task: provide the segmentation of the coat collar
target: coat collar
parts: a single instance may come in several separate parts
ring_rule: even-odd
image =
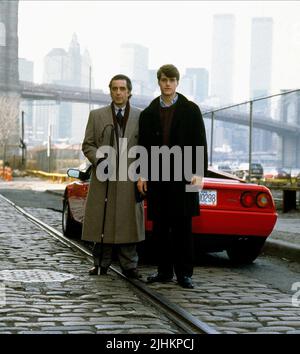
[[[176,103],[176,107],[171,127],[170,135],[172,138],[174,130],[178,124],[179,122],[183,117],[183,113],[189,101],[186,97],[179,93],[178,94],[178,99]],[[149,114],[150,113],[153,117],[153,127],[155,130],[157,135],[162,135],[162,131],[160,119],[160,97],[156,97],[151,103],[147,109]]]
[[[132,109],[130,107],[127,123],[125,128],[124,137],[125,138],[127,138],[129,142],[130,139],[133,135],[136,129],[135,130],[136,124],[136,120],[134,118],[134,114]]]
[[[150,103],[150,104],[147,109],[149,111],[152,113],[156,113],[159,111],[160,103],[160,96],[156,98]],[[179,93],[177,93],[178,95],[178,99],[176,103],[178,108],[178,106],[183,106],[187,105],[189,101],[188,100],[185,96]]]

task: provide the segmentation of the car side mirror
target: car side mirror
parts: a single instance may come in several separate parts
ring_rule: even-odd
[[[79,179],[83,181],[88,179],[89,178],[89,174],[88,171],[84,172],[74,168],[71,168],[67,170],[67,175],[70,177]]]

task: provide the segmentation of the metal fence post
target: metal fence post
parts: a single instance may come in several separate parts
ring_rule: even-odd
[[[211,112],[211,132],[210,136],[211,134],[210,141],[210,166],[212,166],[213,156],[213,146],[214,130],[214,112]]]
[[[251,172],[252,154],[252,144],[253,126],[253,101],[250,101],[249,116],[249,171],[248,180],[251,181]]]

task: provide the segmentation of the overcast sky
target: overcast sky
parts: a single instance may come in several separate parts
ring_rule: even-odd
[[[91,55],[96,88],[106,89],[109,79],[120,70],[120,47],[122,43],[139,43],[149,48],[149,69],[155,69],[166,63],[174,63],[183,74],[186,67],[206,67],[210,72],[213,15],[228,13],[236,15],[236,38],[234,92],[234,98],[236,102],[247,99],[249,94],[250,30],[252,17],[274,17],[272,81],[272,92],[278,92],[280,88],[291,89],[300,87],[300,2],[294,1],[38,1],[20,1],[19,10],[19,56],[35,62],[35,82],[42,82],[43,58],[53,48],[68,48],[73,33],[77,33],[82,52],[86,47]]]

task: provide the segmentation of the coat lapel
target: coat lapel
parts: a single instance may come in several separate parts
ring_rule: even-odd
[[[181,120],[184,119],[184,108],[181,96],[182,95],[178,94],[179,95],[178,100],[176,104],[176,108],[175,109],[173,118],[170,131],[170,142],[172,142],[172,137],[174,137],[178,125]]]
[[[114,129],[114,142],[113,146],[117,151],[117,139],[116,135],[115,130],[113,127],[114,125],[112,113],[111,108],[110,106],[107,106],[105,112],[103,112],[102,117],[101,115],[103,125],[100,129],[100,132],[97,132],[96,130],[96,134],[103,134],[103,130],[106,129],[105,134],[105,141],[101,143],[105,145],[111,144],[110,143],[110,139],[111,129]]]
[[[156,138],[156,145],[158,145],[162,144],[162,130],[160,118],[160,104],[159,97],[152,102],[150,110],[150,114],[151,114],[153,118],[151,121],[151,128],[150,126],[151,131],[153,131]]]

